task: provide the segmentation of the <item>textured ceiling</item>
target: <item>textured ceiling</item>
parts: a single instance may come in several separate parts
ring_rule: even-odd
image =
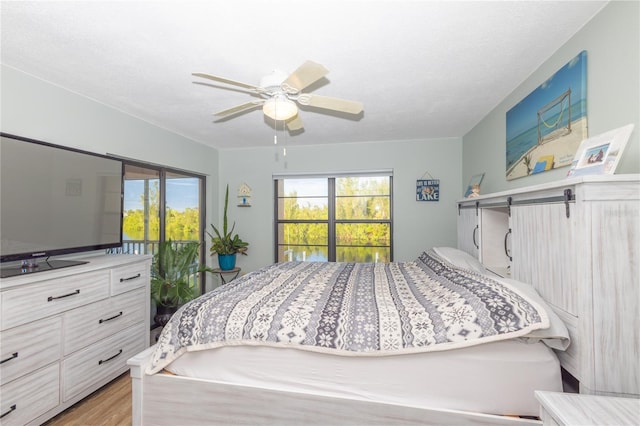
[[[364,113],[356,118],[302,106],[300,111],[306,131],[293,135],[277,130],[292,145],[450,137],[462,137],[560,47],[607,3],[603,1],[322,1],[312,0],[278,1],[233,1],[73,1],[53,2],[1,1],[1,57],[2,63],[199,142],[218,148],[261,146],[272,142],[275,127],[258,109],[216,122],[213,113],[254,99],[249,94],[211,81],[206,85],[191,72],[205,72],[256,85],[276,68],[289,74],[307,59],[317,62],[331,70],[325,78],[310,88],[316,94],[363,101]]]

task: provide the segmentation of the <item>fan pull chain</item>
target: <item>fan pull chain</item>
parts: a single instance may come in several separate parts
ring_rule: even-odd
[[[274,117],[274,127],[275,131],[274,136],[274,145],[277,145],[277,121]],[[274,105],[274,114],[276,118],[277,116],[278,102],[275,102]]]
[[[275,129],[274,138],[274,145],[278,144],[277,134],[278,130],[278,122],[279,120],[274,119],[274,131]],[[283,132],[287,131],[286,130],[286,124],[285,120],[281,120],[283,123]],[[276,101],[274,108],[274,113],[277,117],[277,103]],[[286,157],[286,147],[283,147],[283,156]]]
[[[282,130],[284,135],[284,139],[283,148],[283,157],[286,157],[287,153],[286,154],[286,144],[287,140],[286,125],[286,120],[283,120],[282,123]]]

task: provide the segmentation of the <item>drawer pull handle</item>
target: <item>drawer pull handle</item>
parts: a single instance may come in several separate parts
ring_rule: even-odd
[[[120,282],[122,282],[136,279],[141,277],[141,274],[139,273],[136,275],[131,277],[125,278],[120,278]]]
[[[5,359],[0,361],[0,364],[2,364],[18,357],[18,352],[15,352],[9,357]]]
[[[119,314],[113,316],[105,319],[101,319],[99,320],[99,324],[110,321],[119,317],[123,315],[123,313],[124,312],[120,311]]]
[[[64,298],[79,294],[80,294],[80,290],[78,289],[71,293],[60,296],[52,297],[54,296],[49,296],[48,298],[48,302],[55,300]]]
[[[17,408],[16,404],[13,404],[8,411],[0,415],[0,419],[6,416],[17,409]]]
[[[123,350],[121,348],[118,353],[104,360],[100,360],[98,363],[98,365],[102,365],[102,364],[112,360],[116,358],[117,357],[122,354]]]

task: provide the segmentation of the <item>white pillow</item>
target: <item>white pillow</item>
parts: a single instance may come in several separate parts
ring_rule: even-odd
[[[565,324],[555,312],[544,300],[537,292],[534,287],[526,283],[512,279],[506,278],[494,278],[495,280],[512,287],[529,297],[544,308],[548,316],[550,324],[549,328],[545,329],[535,330],[522,337],[522,339],[532,342],[542,341],[551,348],[563,351],[567,349],[570,343],[570,339],[568,330]]]
[[[469,270],[481,274],[486,274],[487,270],[480,261],[464,251],[451,247],[433,247],[434,252],[439,256],[445,260],[459,268]]]

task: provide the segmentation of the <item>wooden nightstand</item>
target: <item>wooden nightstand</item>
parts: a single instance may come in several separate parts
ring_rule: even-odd
[[[640,424],[640,399],[565,393],[541,391],[536,391],[535,395],[541,406],[540,415],[543,425],[580,426],[595,425],[599,426],[608,425],[616,426]]]

